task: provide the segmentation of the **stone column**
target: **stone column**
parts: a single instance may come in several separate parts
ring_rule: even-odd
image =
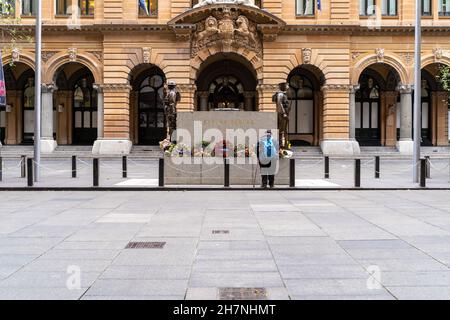
[[[413,85],[405,85],[401,84],[397,87],[400,94],[400,139],[397,143],[397,148],[401,154],[412,155],[414,145],[412,137],[412,124],[413,120],[412,113],[412,97]]]
[[[349,96],[350,87],[349,85],[341,84],[333,84],[329,85],[325,85],[322,89],[324,105],[323,106],[323,139],[321,142],[321,148],[324,155],[352,155],[357,154],[360,152],[358,144],[350,140],[349,128],[350,94]]]
[[[255,93],[250,91],[248,92],[244,92],[244,110],[247,111],[253,111],[254,109],[254,103]]]
[[[356,92],[360,89],[360,85],[358,84],[359,85],[350,86],[349,103],[349,136],[350,140],[355,140],[356,138],[356,115],[355,117],[356,111]]]
[[[130,115],[129,103],[131,87],[126,84],[106,84],[102,86],[104,103],[103,104],[103,138],[95,141],[93,148],[93,154],[125,155],[130,153],[132,146],[130,138],[129,113]]]
[[[57,89],[54,83],[49,84],[42,84],[42,94],[41,127],[41,153],[53,153],[57,146],[57,143],[54,139],[53,112],[53,92]]]
[[[390,147],[395,147],[397,140],[397,109],[398,91],[387,91],[382,93],[384,96],[384,105],[382,106],[384,109],[384,121],[382,118],[382,125],[384,122],[385,130],[381,130],[385,132],[384,141],[385,139],[385,146]]]
[[[448,115],[448,99],[449,93],[445,91],[437,91],[436,94],[436,115],[432,117],[436,117],[436,142],[437,146],[449,146],[449,137],[448,132],[449,128]]]
[[[208,104],[209,92],[207,91],[201,91],[197,93],[200,99],[199,110],[200,111],[208,111]]]
[[[93,84],[93,89],[97,91],[97,135],[97,139],[100,140],[103,138],[104,132],[104,106],[103,87],[99,84]]]

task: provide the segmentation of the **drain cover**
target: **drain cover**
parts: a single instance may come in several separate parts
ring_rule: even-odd
[[[165,246],[166,242],[129,242],[125,248],[126,249],[161,249]]]
[[[267,293],[265,288],[219,288],[219,299],[222,300],[267,300]]]
[[[231,232],[228,230],[214,230],[213,229],[212,234],[228,234]]]

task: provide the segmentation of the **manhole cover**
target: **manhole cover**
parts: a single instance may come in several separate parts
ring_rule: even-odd
[[[219,299],[222,300],[267,300],[267,293],[265,288],[219,288]]]
[[[214,230],[213,229],[212,234],[228,234],[231,232],[228,230]]]
[[[126,249],[161,249],[165,246],[166,242],[129,242],[125,248]]]

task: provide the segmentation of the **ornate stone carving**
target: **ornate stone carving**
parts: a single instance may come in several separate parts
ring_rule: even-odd
[[[20,59],[20,49],[16,47],[17,48],[13,48],[11,52],[12,61],[14,62],[18,62]]]
[[[103,92],[130,92],[132,88],[130,85],[126,84],[105,84],[101,87],[103,88]]]
[[[413,53],[409,52],[403,52],[399,54],[404,60],[405,61],[407,65],[410,65],[413,61],[413,57],[414,59]]]
[[[253,7],[257,7],[254,0],[201,0],[198,4],[193,7],[196,8],[203,6],[214,4],[233,4],[244,5]]]
[[[346,84],[326,84],[320,89],[323,91],[350,91],[353,86]]]
[[[309,64],[311,63],[312,49],[310,48],[303,48],[302,51],[302,58],[303,64]]]
[[[397,87],[397,91],[401,94],[411,94],[414,89],[414,85],[408,84],[399,84]]]
[[[75,48],[69,48],[68,50],[69,60],[73,62],[77,60],[77,49]]]
[[[442,59],[443,57],[443,50],[439,48],[435,48],[437,49],[433,49],[433,53],[435,58],[435,61],[438,61]]]
[[[231,47],[243,47],[251,51],[255,52],[258,56],[262,56],[262,47],[255,23],[251,22],[246,16],[241,14],[238,10],[232,10],[228,7],[225,7],[220,10],[216,10],[204,21],[197,23],[197,30],[194,35],[192,45],[192,57],[194,57],[198,52],[204,48],[218,44],[229,50],[227,51],[232,51]]]
[[[51,83],[45,84],[44,82],[41,86],[41,89],[42,93],[53,93],[56,89],[57,91],[57,88],[55,84],[56,83]]]
[[[377,48],[375,51],[377,59],[378,62],[382,62],[384,60],[385,54],[385,50],[382,48]]]
[[[42,52],[42,58],[43,62],[46,62],[58,52],[54,51],[44,51],[46,52]]]
[[[142,47],[143,63],[149,64],[147,63],[150,63],[151,49],[146,47],[144,47],[143,49]]]
[[[90,53],[96,57],[99,61],[102,61],[103,56],[101,51],[89,51],[89,53]]]
[[[349,92],[350,94],[354,94],[360,89],[360,85],[359,84],[357,85],[351,85],[349,88]]]
[[[352,60],[356,60],[361,54],[361,52],[353,52],[352,55]]]

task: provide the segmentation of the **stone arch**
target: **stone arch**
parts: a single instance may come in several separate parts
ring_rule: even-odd
[[[263,63],[261,58],[257,56],[257,54],[248,50],[244,48],[239,48],[235,51],[226,51],[221,48],[217,45],[202,49],[198,54],[192,59],[190,64],[191,68],[190,75],[189,75],[191,84],[194,84],[201,70],[205,67],[204,63],[211,57],[221,53],[225,55],[236,55],[251,65],[255,72],[258,82],[261,82],[263,78]]]
[[[76,59],[71,59],[68,53],[59,53],[55,55],[46,63],[43,76],[43,83],[49,83],[53,82],[56,74],[59,69],[64,65],[71,62],[78,63],[83,65],[89,69],[93,75],[96,83],[102,83],[102,68],[101,63],[97,63],[98,59],[92,54],[86,52],[76,53]]]
[[[355,63],[352,69],[351,74],[351,85],[357,85],[359,81],[361,75],[366,68],[374,64],[382,63],[391,66],[398,74],[400,78],[400,82],[404,84],[409,84],[409,74],[407,69],[401,61],[401,58],[395,55],[391,54],[385,55],[383,59],[379,59],[376,54],[371,54],[362,57]]]
[[[30,53],[26,51],[21,51],[18,60],[13,62],[18,62],[19,62],[24,64],[34,70],[35,68],[34,56]],[[11,63],[13,60],[11,52],[3,57],[3,66],[4,66]]]
[[[421,65],[421,69],[423,69],[432,64],[443,64],[449,66],[450,66],[450,57],[444,55],[440,58],[438,60],[434,54],[430,54],[425,56],[422,59]]]
[[[129,55],[128,59],[126,61],[126,65],[129,69],[128,74],[128,83],[130,83],[130,77],[134,71],[141,66],[146,66],[149,68],[156,67],[162,70],[166,75],[167,73],[168,65],[163,55],[157,52],[152,48],[148,48],[148,50],[144,50],[147,48],[143,48],[136,50],[134,50],[133,54]]]

